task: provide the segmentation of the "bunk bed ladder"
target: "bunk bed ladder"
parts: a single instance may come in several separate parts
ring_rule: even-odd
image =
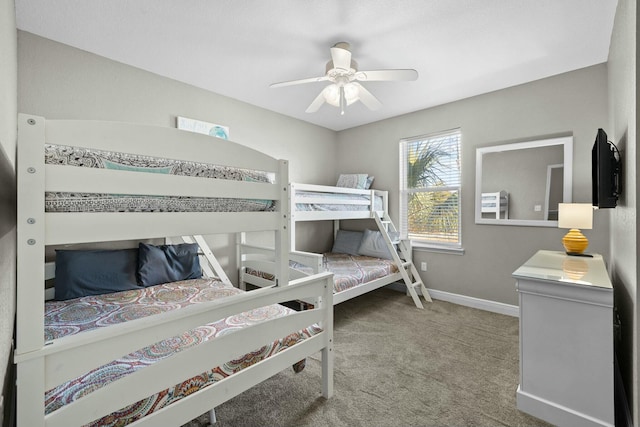
[[[216,277],[224,283],[228,285],[233,286],[231,281],[214,255],[203,236],[199,235],[195,235],[191,236],[182,236],[175,238],[165,238],[166,243],[170,244],[173,243],[196,243],[199,245],[200,249],[198,254],[200,258],[200,264],[205,277]]]
[[[392,240],[390,233],[397,237],[398,232],[393,222],[388,219],[381,219],[376,211],[374,218],[378,227],[382,234],[392,256],[400,272],[409,294],[417,307],[423,309],[424,307],[418,293],[419,288],[424,298],[428,302],[433,302],[412,261],[412,255],[410,242],[405,240],[397,239]],[[398,243],[398,251],[393,245]]]

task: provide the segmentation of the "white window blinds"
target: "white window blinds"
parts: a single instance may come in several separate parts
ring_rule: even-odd
[[[430,245],[461,247],[460,214],[460,197],[461,175],[460,152],[461,134],[459,128],[455,130],[419,137],[400,140],[400,228],[403,238],[407,238]]]

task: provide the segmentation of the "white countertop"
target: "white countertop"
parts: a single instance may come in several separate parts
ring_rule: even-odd
[[[580,285],[611,289],[612,285],[603,260],[601,255],[593,253],[593,257],[573,256],[567,255],[563,252],[556,251],[540,250],[532,257],[514,272],[513,276],[517,278],[524,278],[539,279],[576,285]]]

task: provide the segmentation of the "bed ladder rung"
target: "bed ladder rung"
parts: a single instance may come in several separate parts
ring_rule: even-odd
[[[395,241],[391,239],[390,233],[397,233],[397,230],[393,222],[387,219],[383,219],[375,212],[374,217],[379,230],[382,234],[396,266],[397,266],[409,294],[418,308],[422,309],[424,308],[417,290],[419,290],[427,302],[432,302],[429,294],[421,279],[419,274],[411,259],[411,246],[403,244],[402,240]]]

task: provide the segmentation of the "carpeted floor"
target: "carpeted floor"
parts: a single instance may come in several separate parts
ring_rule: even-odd
[[[310,358],[304,371],[295,375],[291,369],[283,372],[216,408],[217,427],[294,426],[544,426],[548,424],[516,410],[515,393],[519,380],[518,319],[439,301],[427,304],[425,311],[414,308],[411,298],[398,291],[382,289],[335,306],[335,383],[334,396],[326,401],[321,395],[321,372],[319,358]],[[210,421],[205,413],[184,427],[205,427]]]

